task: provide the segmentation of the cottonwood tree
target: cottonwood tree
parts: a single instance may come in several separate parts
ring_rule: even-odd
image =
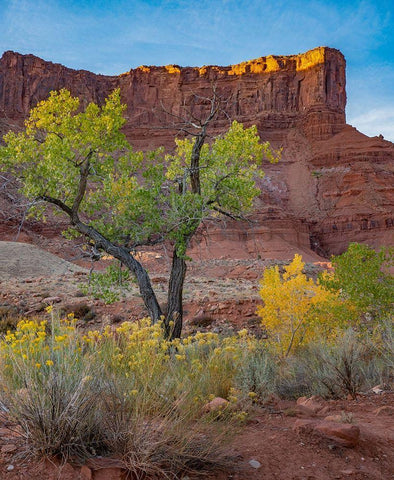
[[[9,132],[4,138],[6,145],[0,149],[0,158],[3,169],[14,173],[20,180],[22,193],[33,201],[32,211],[40,218],[47,207],[51,206],[68,216],[71,227],[77,232],[88,238],[95,248],[113,256],[129,269],[138,283],[140,292],[148,312],[153,321],[157,321],[164,315],[146,270],[133,253],[141,246],[166,241],[173,245],[172,264],[168,287],[167,310],[164,321],[166,336],[177,337],[181,334],[183,313],[182,296],[187,264],[186,252],[191,239],[204,219],[214,215],[226,215],[237,219],[252,209],[254,198],[260,193],[254,180],[263,173],[260,167],[263,157],[273,162],[278,159],[279,153],[271,150],[269,143],[260,143],[256,127],[246,128],[234,121],[227,132],[207,143],[208,126],[218,113],[219,100],[215,93],[208,100],[206,117],[191,122],[191,138],[175,139],[176,148],[173,154],[166,154],[163,149],[147,152],[134,152],[121,131],[125,120],[122,115],[125,108],[121,103],[119,90],[114,91],[106,100],[102,108],[92,102],[81,112],[79,99],[74,97],[66,90],[50,93],[50,97],[32,109],[22,132]]]

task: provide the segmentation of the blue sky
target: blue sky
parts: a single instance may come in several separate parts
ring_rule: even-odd
[[[176,0],[63,0],[0,0],[0,51],[13,50],[22,53],[32,53],[45,59],[78,69],[84,69],[103,74],[118,74],[143,64],[152,65],[178,64],[184,66],[198,66],[212,64],[227,65],[271,54],[281,55],[301,53],[315,47],[324,45],[340,49],[347,59],[347,121],[370,136],[381,134],[394,142],[394,2],[390,0],[369,1],[307,0],[303,1],[289,0],[266,1],[262,0],[202,0],[196,1]]]

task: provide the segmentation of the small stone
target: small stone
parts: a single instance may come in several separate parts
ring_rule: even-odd
[[[8,464],[7,471],[11,471],[14,470],[15,466],[14,468],[14,465],[10,464],[9,466]]]
[[[378,385],[374,387],[370,390],[374,393],[378,395],[382,395],[380,394],[384,393],[384,389],[381,388],[381,385]]]
[[[308,435],[312,433],[317,423],[316,421],[307,419],[298,419],[300,420],[296,420],[293,426],[293,430],[298,434],[308,434]]]
[[[307,408],[310,410],[315,414],[321,410],[323,409],[323,405],[319,402],[321,402],[321,398],[317,396],[312,396],[308,398],[306,397],[301,397],[297,400],[296,404]]]
[[[81,467],[80,474],[80,479],[83,480],[92,480],[93,476],[92,470],[88,467],[89,466],[84,465]]]
[[[356,474],[356,471],[351,469],[346,469],[348,470],[341,470],[340,473],[344,475],[350,476]]]
[[[255,469],[257,469],[261,467],[261,463],[258,461],[253,459],[248,462],[251,467]]]
[[[304,405],[300,404],[299,404],[294,407],[295,416],[308,417],[312,417],[316,416],[314,409],[312,409]]]
[[[48,297],[43,299],[43,302],[49,305],[56,303],[58,303],[62,301],[62,299],[58,296],[51,296],[53,297]]]
[[[342,416],[338,414],[334,415],[330,415],[324,418],[324,421],[327,421],[341,423],[342,421]]]
[[[220,397],[215,397],[215,398],[206,404],[204,405],[203,409],[204,413],[216,412],[222,410],[223,410],[227,407],[229,403],[227,400]]]

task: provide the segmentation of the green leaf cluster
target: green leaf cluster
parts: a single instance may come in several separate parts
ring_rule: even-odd
[[[130,290],[130,284],[131,278],[129,270],[123,269],[119,262],[114,262],[108,266],[104,272],[96,272],[91,273],[88,284],[82,284],[78,286],[85,295],[89,294],[96,298],[100,298],[107,304],[113,303],[119,300],[122,295],[127,291]]]
[[[263,175],[261,165],[263,158],[276,162],[281,153],[272,151],[268,143],[260,143],[256,127],[245,128],[235,120],[227,132],[202,146],[198,164],[201,192],[195,193],[191,186],[191,159],[195,139],[177,139],[174,154],[165,154],[162,148],[148,153],[134,152],[121,131],[125,121],[122,115],[125,109],[121,102],[119,90],[114,91],[101,108],[92,102],[83,110],[78,98],[74,98],[66,89],[51,93],[48,99],[38,104],[32,111],[21,133],[10,132],[5,137],[6,147],[0,149],[0,157],[4,169],[14,171],[21,180],[23,194],[33,201],[56,199],[71,210],[77,210],[78,215],[110,240],[133,248],[159,240],[169,240],[174,243],[179,255],[184,255],[190,238],[204,219],[220,213],[235,216],[243,215],[252,208],[254,198],[260,193],[255,180]],[[86,187],[81,191],[83,172],[87,173]],[[43,201],[35,205],[35,214],[39,213]]]
[[[16,172],[22,180],[22,191],[25,196],[33,200],[44,195],[58,199],[71,206],[77,194],[81,167],[88,159],[90,166],[89,171],[90,181],[98,182],[112,171],[115,153],[128,145],[120,130],[125,121],[121,115],[125,108],[120,102],[120,93],[118,89],[109,96],[101,108],[92,102],[82,112],[79,99],[71,96],[70,92],[64,89],[57,92],[53,90],[47,100],[41,102],[33,109],[25,123],[25,131],[17,133],[10,131],[4,138],[7,147],[0,149],[0,157],[2,168]]]
[[[332,262],[335,272],[331,275],[325,275],[320,279],[322,284],[328,288],[335,291],[339,291],[343,297],[350,299],[352,303],[356,305],[361,313],[368,313],[374,317],[382,316],[392,313],[394,293],[394,280],[389,271],[394,264],[394,249],[384,247],[377,251],[367,245],[355,243],[350,243],[348,250],[341,255],[332,257]]]

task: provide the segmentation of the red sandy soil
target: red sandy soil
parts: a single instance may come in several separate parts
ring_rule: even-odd
[[[380,395],[372,394],[360,396],[355,400],[322,401],[323,413],[318,413],[313,419],[321,419],[328,415],[340,414],[352,419],[352,423],[360,428],[360,443],[354,448],[341,447],[332,440],[311,435],[299,434],[292,429],[297,419],[294,415],[295,402],[285,401],[276,401],[267,406],[257,409],[247,425],[235,436],[227,451],[235,460],[235,466],[224,472],[218,472],[208,477],[212,480],[388,480],[394,478],[394,457],[393,453],[394,439],[393,405],[394,392],[386,392]],[[3,416],[0,422],[0,480],[123,480],[121,469],[113,468],[117,463],[107,458],[91,461],[83,468],[67,464],[61,468],[47,460],[37,461],[27,458],[23,453],[26,449],[23,439],[13,425]],[[249,464],[250,460],[258,461],[260,466],[256,469]],[[185,475],[185,479],[198,478]],[[14,468],[8,472],[11,464]]]

